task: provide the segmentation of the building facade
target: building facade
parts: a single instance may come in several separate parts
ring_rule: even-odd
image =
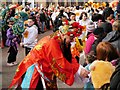
[[[61,6],[70,6],[79,5],[83,5],[83,3],[85,3],[89,1],[90,0],[1,0],[0,2],[3,2],[7,4],[5,5],[14,4],[12,3],[17,3],[24,6],[25,4],[25,2],[30,2],[31,3],[31,7],[37,6],[41,6],[41,4],[44,8],[45,7],[51,4],[54,5],[52,4],[56,5],[59,4]],[[91,1],[98,2],[104,2],[102,1],[106,2],[110,2],[113,0],[93,0]]]

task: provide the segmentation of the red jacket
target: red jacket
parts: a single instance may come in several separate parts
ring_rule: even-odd
[[[13,80],[12,81],[9,87],[10,88],[11,88],[16,84],[21,82],[21,76],[26,72],[27,68],[31,66],[32,65],[37,62],[40,65],[42,65],[42,71],[46,77],[50,79],[51,80],[52,80],[52,76],[54,75],[64,82],[69,85],[72,85],[74,81],[74,75],[77,71],[79,67],[79,65],[74,57],[73,59],[72,57],[72,63],[69,63],[63,55],[60,47],[60,39],[59,37],[50,39],[48,35],[47,37],[45,37],[38,42],[38,43],[31,51],[22,61],[18,67],[16,71],[16,73]],[[33,74],[32,79],[30,83],[30,88],[35,88],[37,84],[39,76],[39,74],[35,68],[35,70]]]

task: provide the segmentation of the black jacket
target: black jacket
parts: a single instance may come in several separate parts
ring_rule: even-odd
[[[114,14],[114,12],[111,7],[108,7],[104,9],[103,14],[104,19],[106,20],[109,15],[110,17],[110,14]]]
[[[120,90],[120,60],[119,58],[119,62],[116,68],[111,77],[110,82],[110,90]]]
[[[41,12],[40,15],[40,20],[41,22],[45,22],[46,21],[46,17],[44,12]]]

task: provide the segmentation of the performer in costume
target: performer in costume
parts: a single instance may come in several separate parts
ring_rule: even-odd
[[[41,87],[39,88],[38,86],[42,86],[39,84],[41,80],[41,76],[44,79],[45,83],[43,83],[47,90],[57,90],[56,77],[68,85],[72,85],[74,81],[74,77],[76,73],[77,74],[81,77],[87,77],[89,72],[86,70],[80,65],[79,65],[74,57],[72,57],[70,50],[70,42],[72,39],[72,38],[70,39],[70,33],[73,33],[67,30],[69,30],[67,25],[66,25],[62,28],[60,29],[59,34],[58,36],[54,36],[54,37],[47,36],[40,40],[38,43],[30,52],[22,61],[19,65],[16,71],[16,73],[9,87],[10,88],[14,88],[19,86],[23,89],[24,88],[29,89],[33,88],[31,89],[41,90]]]

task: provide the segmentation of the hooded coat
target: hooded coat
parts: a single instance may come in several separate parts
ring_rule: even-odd
[[[107,36],[101,41],[106,41],[111,43],[117,50],[119,53],[120,56],[120,32],[115,30],[113,30],[113,31],[107,34]]]

